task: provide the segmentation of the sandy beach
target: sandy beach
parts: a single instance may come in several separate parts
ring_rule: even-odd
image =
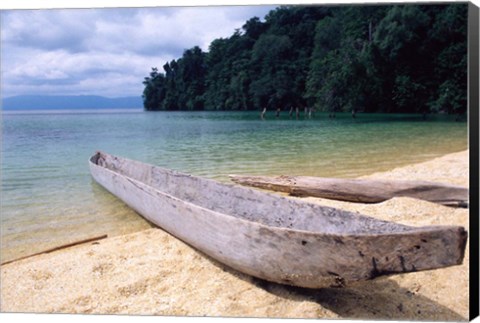
[[[467,321],[469,312],[469,242],[462,265],[441,269],[386,277],[345,288],[329,288],[313,290],[280,285],[259,280],[230,269],[199,252],[160,229],[154,228],[139,232],[106,239],[30,258],[1,266],[1,312],[75,313],[204,316],[294,318],[370,319],[452,321]],[[460,225],[469,230],[469,210],[464,208],[452,208],[410,198],[395,198],[379,204],[359,204],[305,197],[306,200],[408,225]],[[462,151],[425,162],[370,175],[365,178],[412,179],[436,181],[469,187],[468,151]]]

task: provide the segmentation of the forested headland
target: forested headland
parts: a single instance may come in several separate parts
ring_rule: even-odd
[[[271,11],[263,20],[253,17],[229,37],[213,40],[206,53],[197,46],[185,50],[182,57],[165,63],[160,70],[154,67],[144,81],[143,101],[145,110],[258,110],[266,108],[270,110],[310,107],[319,111],[340,112],[352,111],[363,112],[423,113],[438,112],[464,114],[467,108],[467,3],[460,4],[414,5],[314,6],[283,6]]]

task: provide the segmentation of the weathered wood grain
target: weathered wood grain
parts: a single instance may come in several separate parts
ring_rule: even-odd
[[[239,184],[275,191],[285,192],[293,196],[308,196],[339,200],[352,202],[371,203],[376,203],[385,201],[394,197],[408,197],[420,199],[448,206],[459,207],[468,207],[469,190],[463,187],[440,183],[424,181],[404,181],[382,180],[350,179],[329,178],[301,176],[252,176],[230,175],[231,180]]]
[[[340,287],[359,281],[369,280],[379,276],[438,268],[462,264],[468,234],[462,226],[437,226],[413,227],[376,219],[358,214],[283,197],[236,185],[225,184],[98,152],[90,160],[91,174],[97,182],[126,203],[151,222],[202,252],[235,269],[253,276],[278,283],[313,288],[336,286]]]

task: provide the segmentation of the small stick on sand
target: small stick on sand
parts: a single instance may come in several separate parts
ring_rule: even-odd
[[[15,259],[7,261],[4,262],[0,264],[1,266],[21,260],[35,256],[42,254],[48,253],[59,250],[67,248],[81,244],[87,243],[107,238],[108,236],[107,234],[103,234],[105,235],[98,236],[66,244],[49,249],[29,255],[25,256]]]

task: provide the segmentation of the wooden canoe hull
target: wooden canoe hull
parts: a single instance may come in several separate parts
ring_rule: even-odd
[[[344,286],[354,282],[372,279],[379,276],[445,267],[462,263],[467,236],[465,228],[452,226],[414,228],[291,199],[284,198],[238,186],[222,184],[98,152],[90,160],[91,174],[96,181],[147,219],[178,238],[220,262],[241,272],[273,282],[311,288]],[[320,226],[327,228],[325,232],[302,230],[288,227],[303,227],[304,223],[296,223],[294,218],[287,225],[278,216],[285,209],[290,216],[295,218],[295,211],[306,215],[302,219],[309,222],[318,217],[317,222],[327,221]],[[186,194],[182,199],[162,191],[156,183],[158,178]],[[213,201],[223,201],[215,211],[193,202],[198,198]],[[223,206],[228,204],[246,214],[244,218],[229,215],[221,212]],[[254,221],[248,220],[254,210],[270,214],[273,219]],[[350,232],[344,228],[350,225],[354,230]],[[335,225],[340,228],[341,233],[335,232]],[[367,223],[365,228],[360,227],[363,222]],[[275,226],[275,221],[279,222],[281,226]],[[261,221],[270,221],[268,225]],[[369,234],[370,229],[375,233]]]

